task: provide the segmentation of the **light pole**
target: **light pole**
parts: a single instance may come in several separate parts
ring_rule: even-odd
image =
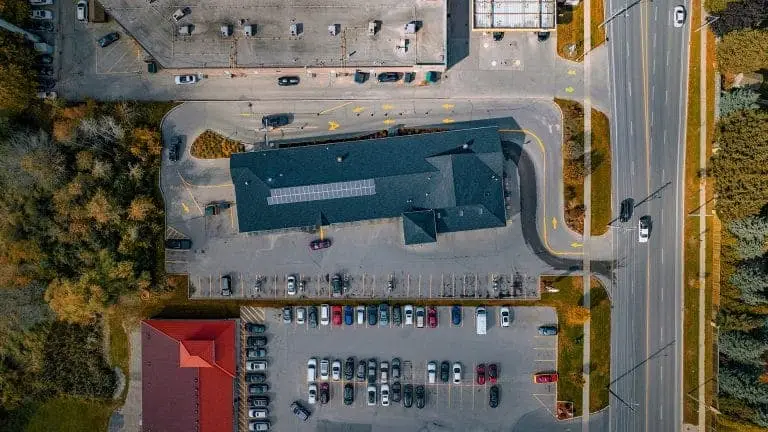
[[[706,26],[711,24],[720,19],[720,16],[715,16],[714,19],[710,20],[708,19],[712,17],[708,15],[707,19],[704,24],[703,24],[694,30],[694,32],[697,32]]]

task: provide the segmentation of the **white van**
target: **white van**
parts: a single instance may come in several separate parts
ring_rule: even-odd
[[[322,304],[320,310],[320,321],[321,325],[328,325],[330,322],[330,306],[327,304]]]
[[[479,335],[485,335],[487,328],[487,311],[484,306],[480,306],[476,308],[476,333]]]
[[[317,367],[317,359],[315,358],[311,358],[308,360],[307,367],[307,381],[308,383],[312,383],[316,381]]]
[[[78,21],[86,21],[87,19],[87,4],[86,0],[81,0],[77,2],[76,7],[76,17]]]

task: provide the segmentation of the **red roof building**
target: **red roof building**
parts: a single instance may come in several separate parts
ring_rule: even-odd
[[[236,369],[235,361],[236,341],[236,324],[234,320],[144,320],[142,326],[142,432],[216,432],[233,430],[235,409],[234,400]]]

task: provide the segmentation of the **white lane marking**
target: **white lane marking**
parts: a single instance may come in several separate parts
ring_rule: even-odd
[[[671,52],[667,51],[666,58],[666,64],[668,68],[669,65],[669,57],[670,53]]]
[[[650,126],[653,126],[654,122],[654,113],[652,110],[651,113]]]
[[[658,14],[658,7],[654,7],[654,20],[657,20]],[[654,46],[655,44],[656,34],[654,34]]]
[[[630,119],[630,135],[633,135],[633,123]]]
[[[669,103],[668,102],[668,89],[666,89],[665,92],[665,104]]]
[[[662,249],[661,247],[661,250],[660,261],[663,266],[664,260],[663,247]],[[662,288],[662,299],[663,297],[663,291],[664,291]]]

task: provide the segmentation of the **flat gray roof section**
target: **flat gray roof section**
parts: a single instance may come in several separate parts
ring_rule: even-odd
[[[473,14],[472,29],[477,31],[494,30],[554,30],[556,25],[556,0],[473,0]]]
[[[123,26],[130,35],[165,68],[349,68],[386,66],[409,67],[420,64],[445,64],[447,11],[445,1],[428,1],[406,2],[399,0],[358,1],[354,0],[252,0],[235,2],[218,0],[155,1],[139,0],[100,0],[110,15]],[[420,23],[415,34],[405,34],[405,25],[410,22]],[[175,10],[185,8],[189,11],[177,23],[172,17]],[[221,35],[221,25],[231,25],[232,35],[227,37]],[[367,34],[370,21],[377,21],[375,36]],[[192,25],[191,35],[180,34],[179,30],[186,25]],[[397,49],[403,39],[407,39],[407,50]],[[248,37],[245,32],[245,25],[250,25],[254,33]],[[338,34],[330,35],[329,26],[334,26]],[[291,25],[297,26],[298,34],[291,34]]]
[[[503,156],[497,127],[483,127],[425,134],[401,136],[234,154],[229,161],[236,196],[239,231],[246,232],[315,227],[320,225],[386,218],[404,217],[405,244],[426,243],[438,233],[506,226],[503,184]],[[273,200],[275,196],[300,196],[308,199]]]

